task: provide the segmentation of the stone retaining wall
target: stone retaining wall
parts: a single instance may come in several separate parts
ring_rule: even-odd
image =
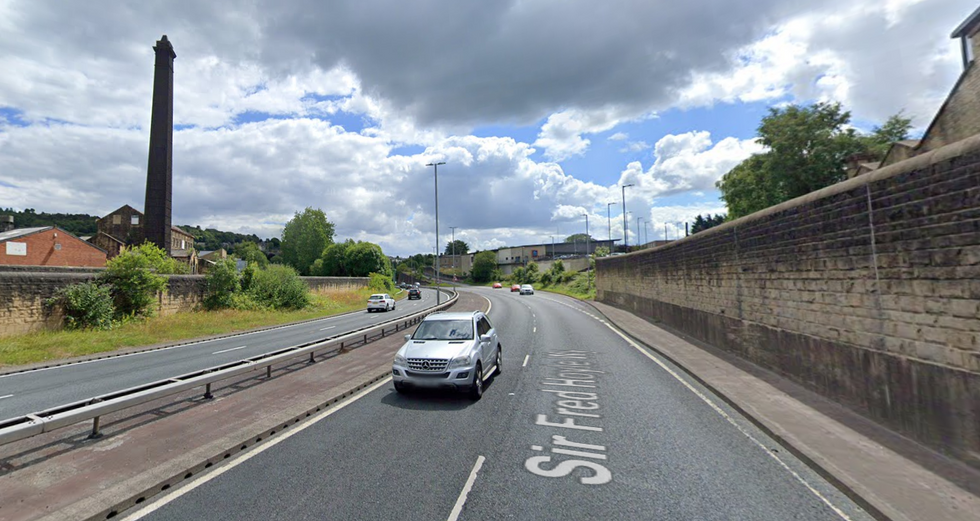
[[[980,468],[980,137],[956,143],[652,250],[597,260],[597,300],[632,312],[781,373],[900,432]]]

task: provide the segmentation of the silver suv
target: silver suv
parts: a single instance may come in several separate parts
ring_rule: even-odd
[[[469,312],[438,312],[426,316],[412,335],[405,335],[406,343],[395,355],[392,372],[395,389],[402,394],[410,387],[449,388],[468,392],[472,399],[479,400],[482,396],[485,379],[495,372],[499,374],[501,370],[502,354],[497,332],[485,314],[479,311]]]

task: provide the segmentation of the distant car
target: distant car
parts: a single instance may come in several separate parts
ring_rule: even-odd
[[[389,294],[374,294],[369,297],[367,305],[367,311],[370,312],[377,310],[389,311],[395,309],[395,301]]]
[[[521,287],[520,285],[516,284],[515,284],[511,286],[510,291],[513,292],[519,292]]]
[[[492,284],[493,289],[497,289],[502,288],[502,284],[498,282],[494,283]]]
[[[533,287],[529,284],[525,284],[520,286],[519,290],[519,294],[522,295],[533,295],[534,291]]]
[[[482,397],[486,377],[494,373],[500,374],[502,359],[501,347],[496,330],[484,313],[474,310],[473,312],[433,313],[424,318],[413,335],[405,335],[406,342],[395,355],[392,368],[392,376],[395,390],[400,393],[406,392],[408,387],[447,388],[467,392],[473,400],[478,400]]]
[[[408,294],[408,298],[409,300],[416,299],[421,299],[421,293],[420,289],[416,288],[410,288]]]

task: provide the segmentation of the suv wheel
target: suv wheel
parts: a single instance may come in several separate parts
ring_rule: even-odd
[[[500,344],[498,343],[497,353],[496,358],[496,375],[502,374],[502,350]]]
[[[406,386],[405,385],[398,382],[394,382],[394,387],[397,393],[402,394],[407,394],[408,390]]]
[[[474,380],[469,392],[470,398],[475,401],[481,399],[483,392],[483,373],[481,365],[478,362],[474,370]]]

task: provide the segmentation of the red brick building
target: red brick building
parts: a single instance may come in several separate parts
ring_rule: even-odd
[[[58,227],[48,226],[42,227],[16,229],[0,233],[0,265],[52,266],[67,267],[106,267],[107,252],[85,241]]]

